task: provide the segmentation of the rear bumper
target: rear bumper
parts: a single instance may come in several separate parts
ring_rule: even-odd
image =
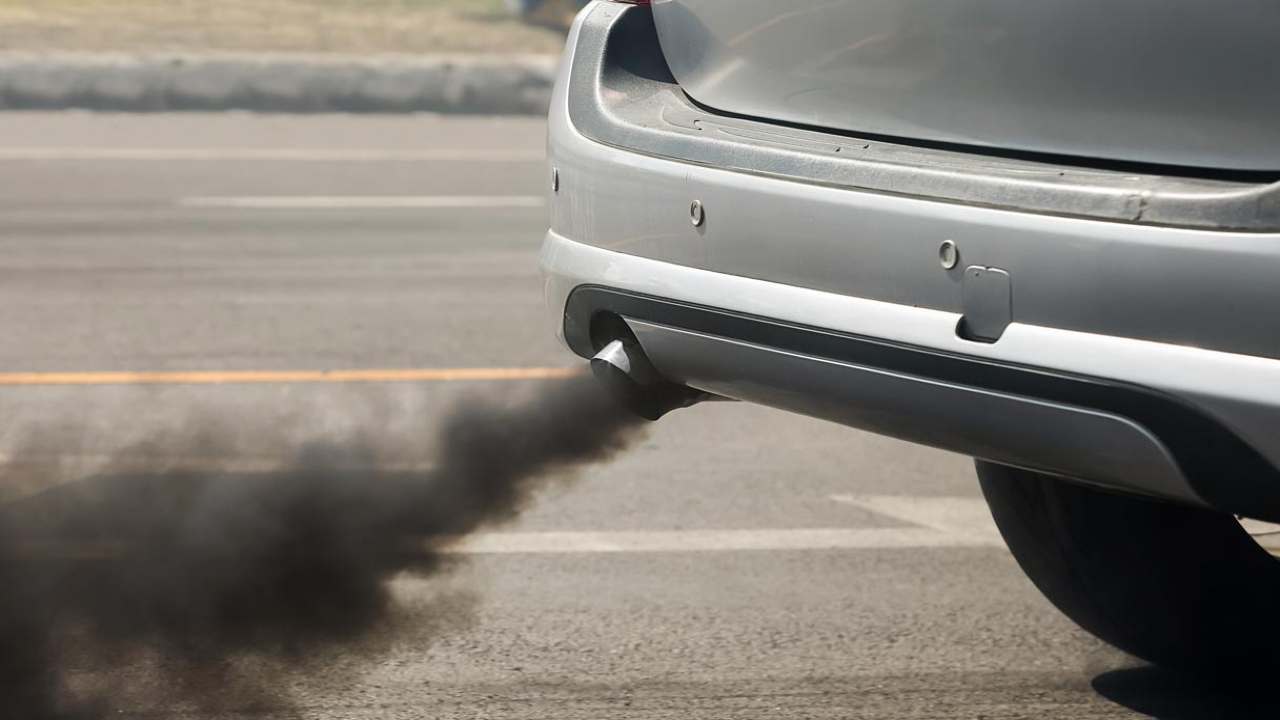
[[[556,310],[564,340],[579,356],[590,357],[601,345],[590,331],[604,314],[625,318],[657,369],[668,379],[723,396],[769,405],[981,458],[1085,480],[1108,487],[1266,518],[1280,518],[1280,477],[1275,460],[1279,448],[1271,432],[1280,407],[1280,361],[1015,324],[992,346],[955,338],[958,316],[704,271],[610,251],[569,240],[551,232],[544,243],[542,258],[548,304]],[[1260,392],[1248,396],[1238,390],[1255,382]]]
[[[985,207],[947,196],[931,200],[759,172],[774,152],[747,142],[725,151],[733,163],[714,168],[693,158],[671,159],[626,146],[647,129],[639,125],[608,138],[586,136],[570,112],[575,98],[609,99],[604,109],[651,101],[645,94],[614,96],[603,81],[583,86],[575,69],[600,60],[578,56],[594,49],[580,37],[595,12],[617,18],[620,6],[597,6],[584,11],[571,35],[549,120],[549,156],[560,177],[542,260],[548,301],[567,342],[581,356],[594,352],[589,326],[603,312],[625,317],[659,370],[698,389],[802,412],[976,456],[1097,482],[1111,487],[1259,516],[1280,516],[1280,317],[1271,312],[1280,296],[1280,234],[1165,227],[1116,218],[1095,219]],[[963,267],[999,267],[1012,278],[1011,321],[994,343],[968,341],[956,333],[965,310]],[[939,267],[937,249],[944,238],[958,243],[962,260],[954,271]],[[689,203],[696,198],[706,207],[706,220],[697,228],[689,220]]]

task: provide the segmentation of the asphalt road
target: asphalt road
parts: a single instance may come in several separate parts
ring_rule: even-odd
[[[340,653],[292,681],[279,702],[219,716],[346,718],[486,717],[499,718],[968,718],[1027,717],[1218,717],[1225,700],[1127,659],[1078,631],[1037,594],[994,535],[967,459],[769,410],[719,402],[672,414],[622,458],[551,486],[523,516],[483,539],[447,577],[398,579],[394,595],[419,616],[378,653]],[[69,481],[157,433],[196,433],[211,421],[241,429],[234,451],[248,464],[280,450],[280,440],[363,431],[429,461],[432,419],[470,393],[509,393],[525,382],[237,382],[246,372],[357,369],[555,368],[576,362],[552,339],[534,261],[544,227],[542,125],[532,120],[401,117],[119,116],[83,114],[0,114],[0,374],[0,395],[6,423],[0,438],[10,458],[44,464]],[[107,372],[199,372],[223,384],[132,384]],[[200,717],[122,701],[123,717]]]

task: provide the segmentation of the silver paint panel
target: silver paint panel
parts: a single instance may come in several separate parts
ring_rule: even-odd
[[[1188,166],[1253,170],[1280,170],[1280,6],[1271,0],[1033,0],[668,0],[653,7],[666,58],[679,82],[695,99],[720,110],[854,132],[1047,153]]]
[[[569,88],[567,97],[570,121],[585,137],[629,151],[684,162],[826,186],[1041,213],[1155,225],[1253,231],[1280,231],[1280,182],[1266,178],[1212,179],[1009,158],[797,129],[773,123],[726,116],[694,104],[675,81],[663,60],[651,12],[635,6],[601,3],[581,15],[561,72]]]
[[[1168,393],[1195,405],[1239,435],[1277,467],[1280,463],[1280,366],[1280,361],[1204,349],[1012,323],[994,345],[967,341],[954,334],[960,314],[872,300],[697,269],[591,246],[548,232],[539,261],[545,277],[544,292],[556,331],[560,332],[565,304],[574,287],[597,284],[649,295],[970,356],[1130,383]]]
[[[680,162],[625,150],[589,140],[570,121],[568,84],[582,21],[593,10],[588,9],[572,32],[550,111],[548,155],[561,172],[561,190],[550,198],[551,224],[542,252],[546,298],[558,333],[567,296],[578,285],[595,284],[955,353],[1133,383],[1172,394],[1205,410],[1280,466],[1280,321],[1271,310],[1280,296],[1280,234],[1224,232],[1131,225],[1016,212],[834,188]],[[954,333],[962,308],[961,269],[975,263],[1007,269],[1017,284],[1011,323],[995,344],[968,342]],[[954,239],[961,249],[961,263],[949,272],[939,267],[938,248],[943,239]],[[706,213],[702,227],[690,224],[689,207],[694,198],[703,202]],[[794,410],[822,398],[795,396]],[[709,375],[700,382],[729,382]]]
[[[583,97],[606,99],[611,89],[594,85],[597,75],[580,76],[576,70],[599,59],[577,54],[601,52],[600,46],[581,38],[635,10],[608,4],[587,8],[572,33],[552,102],[548,152],[561,174],[561,191],[550,198],[552,226],[559,234],[618,250],[683,264],[861,297],[961,313],[961,269],[972,264],[999,267],[1010,273],[1018,287],[1011,317],[1017,322],[1273,357],[1280,356],[1280,313],[1257,311],[1280,306],[1280,232],[1230,232],[1094,221],[845,189],[657,157],[594,141],[575,126],[572,105]],[[736,168],[766,164],[778,152],[749,145],[725,147],[721,158]],[[950,272],[938,266],[938,246],[949,238],[960,246],[961,262]],[[639,138],[653,127],[628,125],[615,113],[623,141]],[[696,199],[705,207],[705,222],[698,228],[689,223],[689,206]],[[597,108],[606,114],[640,101],[623,95]],[[671,153],[693,150],[692,140],[670,142]],[[820,162],[794,159],[806,171],[826,168]],[[858,167],[853,174],[869,176],[876,171]]]

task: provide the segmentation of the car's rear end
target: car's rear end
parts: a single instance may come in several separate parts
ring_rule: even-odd
[[[772,405],[975,456],[983,461],[1196,507],[1280,519],[1280,273],[1280,60],[1272,49],[1280,31],[1280,7],[1248,0],[1225,9],[1208,2],[956,0],[671,0],[648,7],[602,1],[586,8],[573,27],[550,113],[551,223],[543,254],[548,299],[567,344],[586,358],[621,340],[668,385]]]

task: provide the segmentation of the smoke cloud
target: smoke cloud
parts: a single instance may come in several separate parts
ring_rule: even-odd
[[[333,649],[357,647],[373,653],[392,633],[398,617],[388,582],[402,573],[434,574],[450,567],[449,544],[476,530],[512,519],[544,480],[623,450],[640,426],[584,376],[547,384],[519,400],[475,395],[458,404],[421,444],[435,443],[436,453],[428,469],[398,467],[371,442],[322,440],[300,444],[273,470],[237,470],[232,461],[173,465],[173,455],[215,457],[227,451],[229,432],[245,434],[245,423],[198,423],[181,433],[183,448],[164,447],[166,461],[146,461],[136,448],[91,477],[71,483],[43,482],[39,463],[11,460],[12,474],[0,483],[45,489],[0,504],[0,699],[9,718],[95,718],[129,707],[217,711],[288,707],[288,680]],[[433,607],[437,615],[413,620],[446,627],[466,615],[467,598],[444,595]],[[154,440],[146,445],[151,451],[172,441]]]

